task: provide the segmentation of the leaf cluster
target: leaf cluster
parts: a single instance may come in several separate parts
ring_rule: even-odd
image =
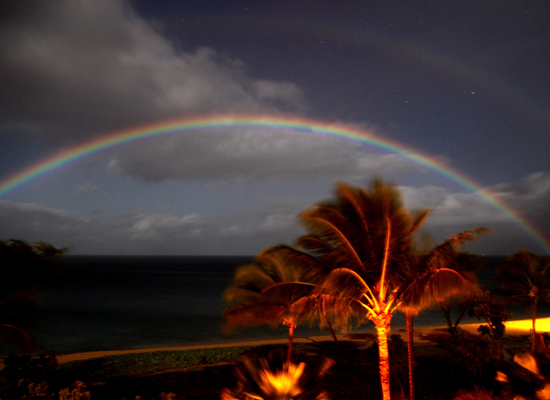
[[[512,315],[498,297],[486,290],[476,292],[463,297],[458,302],[460,307],[464,308],[469,316],[484,320],[488,326],[480,326],[479,330],[482,335],[486,335],[490,337],[495,341],[499,341],[504,337],[505,331],[505,323]]]
[[[519,250],[514,254],[509,256],[504,263],[499,266],[495,280],[500,287],[497,293],[502,296],[513,302],[527,302],[532,305],[541,300],[546,301],[550,301],[550,274],[547,273],[550,266],[550,257],[539,257],[534,254],[524,250]]]
[[[46,278],[57,275],[59,272],[58,258],[67,252],[69,248],[57,248],[49,244],[42,242],[38,242],[32,245],[24,241],[20,240],[11,239],[9,240],[0,240],[0,271],[2,271],[3,278],[0,283],[0,295],[4,296],[8,292],[13,292],[19,290],[23,287],[31,286],[42,282]]]

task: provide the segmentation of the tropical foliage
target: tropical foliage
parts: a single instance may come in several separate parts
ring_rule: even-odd
[[[514,254],[508,257],[506,261],[500,266],[497,272],[496,281],[501,287],[500,294],[506,296],[509,300],[527,303],[531,314],[532,322],[532,334],[533,352],[535,347],[537,308],[539,301],[549,301],[550,297],[550,276],[547,271],[550,266],[550,258],[542,259],[532,253],[523,250],[519,250]]]
[[[405,209],[398,190],[395,186],[375,180],[368,191],[342,183],[337,186],[334,200],[317,205],[301,214],[301,221],[308,233],[297,241],[296,247],[313,257],[308,262],[306,269],[319,280],[311,295],[301,300],[302,305],[309,301],[317,305],[321,300],[337,311],[341,322],[350,321],[349,315],[363,316],[373,321],[378,335],[381,383],[385,400],[389,397],[389,359],[387,335],[393,314],[400,306],[413,314],[450,295],[462,291],[471,284],[467,277],[448,267],[457,250],[466,240],[473,240],[482,230],[469,231],[453,237],[427,254],[419,257],[415,254],[413,236],[428,216],[429,209],[412,213]]]
[[[223,328],[227,332],[243,327],[250,327],[263,324],[276,326],[282,323],[289,328],[289,344],[287,360],[291,360],[293,337],[294,329],[302,318],[298,313],[292,310],[291,306],[305,296],[310,294],[315,285],[307,281],[300,260],[300,255],[292,249],[283,245],[267,248],[257,256],[252,264],[239,267],[232,282],[224,292],[223,297],[229,304],[223,314],[224,320]],[[326,321],[326,313],[321,322]]]
[[[439,302],[439,306],[443,312],[450,336],[455,337],[460,322],[467,312],[468,311],[463,302],[461,301],[464,296],[467,296],[473,292],[469,292],[465,293],[458,293],[452,296],[447,297]],[[470,276],[476,276],[477,272],[485,266],[487,262],[487,260],[468,253],[459,253],[455,259],[454,258],[453,266],[458,272]],[[453,309],[456,309],[456,315],[452,316]]]
[[[278,246],[263,253],[256,259],[254,266],[242,267],[225,295],[226,299],[237,303],[227,309],[226,316],[239,321],[248,313],[247,321],[257,323],[272,321],[315,321],[342,329],[350,328],[356,322],[368,319],[374,322],[378,337],[380,377],[384,399],[390,399],[388,338],[387,337],[392,316],[397,309],[405,311],[411,316],[445,298],[475,286],[471,277],[452,268],[452,263],[464,241],[475,239],[484,229],[473,230],[456,235],[427,253],[419,254],[414,251],[414,236],[429,214],[430,210],[423,210],[413,213],[405,209],[397,187],[376,179],[368,190],[342,183],[337,186],[334,199],[317,205],[303,212],[299,218],[307,233],[298,239],[294,247]],[[411,376],[411,394],[413,389]]]
[[[486,228],[480,228],[455,235],[429,251],[417,252],[413,263],[407,267],[408,278],[405,282],[400,310],[405,312],[406,318],[408,345],[409,385],[409,400],[414,400],[415,396],[414,379],[414,357],[413,316],[424,310],[432,307],[456,296],[474,292],[478,289],[475,274],[471,269],[464,269],[464,253],[460,252],[466,241],[476,240],[478,234],[486,232]]]

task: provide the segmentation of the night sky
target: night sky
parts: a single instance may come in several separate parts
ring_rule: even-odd
[[[97,154],[44,175],[0,197],[0,239],[13,238],[71,246],[71,254],[251,255],[280,242],[291,243],[303,232],[296,218],[300,211],[330,196],[337,180],[365,186],[377,175],[400,186],[408,209],[434,207],[424,230],[440,242],[453,233],[483,226],[494,230],[468,249],[483,254],[510,254],[522,248],[542,254],[549,252],[550,226],[550,7],[549,1],[318,1],[90,0],[28,1],[4,1],[0,5],[0,181],[4,183],[20,171],[67,148],[123,130],[176,119],[226,114],[301,118],[356,127],[433,160],[487,192],[521,218],[516,219],[455,180],[394,152],[339,138],[267,128],[204,130],[130,144]]]

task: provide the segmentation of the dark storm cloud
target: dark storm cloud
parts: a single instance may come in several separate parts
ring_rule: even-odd
[[[300,111],[304,109],[303,94],[294,84],[260,79],[248,76],[241,61],[220,56],[213,49],[201,48],[186,53],[176,50],[171,42],[140,17],[123,0],[97,1],[73,1],[65,0],[53,3],[42,2],[10,14],[13,18],[4,22],[1,34],[3,42],[0,58],[0,73],[3,77],[0,94],[2,129],[18,127],[22,130],[40,131],[45,137],[64,143],[78,141],[90,135],[125,126],[134,126],[147,121],[153,121],[190,114],[231,111]]]

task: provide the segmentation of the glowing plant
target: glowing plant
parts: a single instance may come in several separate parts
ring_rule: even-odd
[[[281,352],[270,353],[269,360],[245,358],[237,368],[235,373],[239,380],[237,387],[232,390],[225,388],[221,394],[221,400],[287,400],[300,399],[307,395],[309,399],[314,393],[318,379],[322,377],[333,364],[332,360],[325,358],[316,368],[306,369],[306,364],[302,362],[298,364],[286,361],[281,363],[283,356]],[[330,400],[325,392],[317,393],[316,400]]]

